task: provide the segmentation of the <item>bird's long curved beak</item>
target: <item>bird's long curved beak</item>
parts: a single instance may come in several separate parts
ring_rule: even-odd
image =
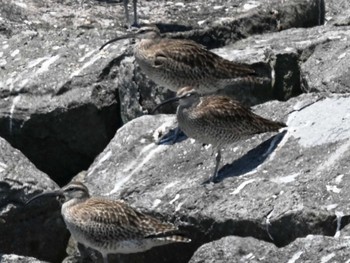
[[[172,98],[171,98],[157,105],[151,112],[151,114],[153,114],[161,107],[169,103],[180,100],[182,98],[177,96]]]
[[[124,39],[132,38],[136,37],[136,33],[130,33],[128,34],[127,34],[123,36],[117,37],[111,40],[110,40],[101,46],[99,50],[101,50],[106,46],[114,42]]]
[[[40,194],[36,195],[28,200],[25,204],[26,205],[28,205],[33,202],[33,201],[42,197],[50,197],[48,196],[54,197],[58,197],[58,196],[62,197],[63,195],[62,191],[60,190],[55,190],[57,191],[52,191],[44,192]]]

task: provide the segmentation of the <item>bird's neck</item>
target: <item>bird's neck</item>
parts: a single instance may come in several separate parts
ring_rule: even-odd
[[[74,198],[67,201],[62,205],[62,211],[63,211],[72,207],[80,203],[84,202],[89,198],[87,197],[83,198]]]
[[[200,102],[200,98],[190,98],[192,99],[188,99],[181,101],[180,100],[179,106],[178,108],[182,110],[186,110],[187,109],[196,107]]]
[[[148,49],[152,46],[158,43],[160,39],[156,38],[154,39],[141,39],[135,46],[135,50],[144,50]]]

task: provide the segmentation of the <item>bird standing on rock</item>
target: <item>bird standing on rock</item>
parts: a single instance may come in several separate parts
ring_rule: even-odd
[[[249,109],[245,107],[237,101],[226,96],[212,95],[201,96],[196,90],[191,87],[184,87],[177,92],[177,96],[162,103],[156,107],[154,111],[166,103],[178,100],[179,104],[176,114],[179,127],[187,136],[195,139],[203,143],[210,144],[217,149],[215,168],[212,180],[213,182],[217,178],[218,170],[221,158],[221,148],[226,145],[230,144],[243,139],[251,137],[256,134],[268,132],[276,132],[281,128],[286,127],[285,123],[272,121],[255,114]]]
[[[149,216],[137,211],[122,201],[108,199],[97,197],[91,197],[86,186],[79,182],[72,182],[60,190],[56,191],[42,193],[31,198],[27,203],[28,204],[40,197],[47,196],[63,197],[64,201],[61,211],[64,220],[71,234],[76,241],[86,247],[99,251],[102,255],[104,263],[108,263],[108,254],[117,253],[127,254],[141,252],[148,250],[154,247],[177,242],[190,242],[190,240],[180,234],[177,228],[172,224],[163,222],[153,217]]]
[[[119,40],[130,38],[135,38],[141,40],[134,46],[134,54],[137,62],[144,73],[157,84],[175,92],[185,86],[190,86],[195,89],[200,93],[211,93],[224,88],[230,85],[250,85],[256,83],[255,73],[254,69],[248,65],[236,63],[225,59],[208,50],[203,46],[193,41],[189,40],[171,39],[161,38],[161,34],[157,27],[151,26],[140,27],[136,32],[127,34],[113,39],[104,44],[100,49],[102,49],[107,45]]]

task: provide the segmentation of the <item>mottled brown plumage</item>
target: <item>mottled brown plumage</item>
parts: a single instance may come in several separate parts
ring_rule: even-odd
[[[154,27],[144,27],[135,33],[119,37],[109,41],[100,48],[118,40],[133,37],[141,39],[134,48],[135,59],[145,74],[151,79],[159,85],[169,89],[175,91],[185,86],[190,86],[195,89],[200,93],[210,93],[224,88],[229,85],[243,85],[252,84],[256,81],[254,69],[248,65],[236,63],[225,59],[206,49],[201,45],[191,40],[165,39],[161,38],[158,30]]]
[[[102,254],[104,262],[108,262],[108,254],[115,253],[135,253],[145,251],[154,247],[176,242],[188,242],[191,240],[183,236],[179,235],[178,230],[173,224],[162,222],[155,218],[135,210],[123,201],[113,200],[97,197],[90,197],[88,190],[82,183],[74,182],[68,185],[59,191],[41,194],[28,201],[28,203],[41,196],[46,195],[57,195],[65,197],[65,201],[62,207],[62,215],[67,226],[74,239],[79,243],[96,250]]]
[[[261,117],[257,115],[237,101],[229,97],[216,95],[200,96],[191,88],[184,88],[177,93],[180,98],[180,103],[177,111],[177,115],[179,126],[188,136],[196,139],[204,143],[209,143],[216,147],[221,147],[246,137],[260,133],[276,131],[286,125],[280,122],[275,122]]]

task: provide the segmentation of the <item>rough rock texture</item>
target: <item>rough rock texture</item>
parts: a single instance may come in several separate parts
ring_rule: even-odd
[[[197,247],[201,244],[229,235],[250,236],[273,243],[279,247],[288,245],[297,238],[311,234],[334,236],[336,231],[348,223],[349,208],[348,203],[349,196],[346,187],[348,180],[350,150],[350,114],[350,95],[306,94],[285,102],[270,102],[256,107],[255,111],[259,114],[274,119],[287,121],[288,131],[276,135],[270,134],[260,135],[225,149],[223,156],[224,167],[220,170],[220,182],[214,185],[205,183],[214,168],[214,158],[209,151],[201,145],[188,139],[174,145],[158,145],[154,143],[159,134],[164,134],[165,123],[174,127],[174,117],[165,115],[141,117],[130,122],[121,128],[109,145],[90,168],[85,181],[94,194],[105,194],[124,199],[132,205],[152,214],[179,224],[188,234],[194,242],[173,248],[180,256],[175,259],[171,256],[166,258],[168,248],[161,248],[139,255],[124,257],[134,262],[150,261],[155,255],[159,255],[161,262],[187,262]]]
[[[227,147],[223,153],[223,166],[218,184],[205,183],[214,169],[214,158],[209,147],[189,139],[170,145],[155,145],[158,138],[176,125],[174,116],[160,115],[139,117],[173,94],[157,86],[139,70],[132,55],[133,41],[121,41],[98,51],[99,47],[108,40],[125,32],[123,6],[116,1],[25,0],[0,0],[0,138],[0,174],[0,253],[31,256],[51,262],[60,262],[65,256],[68,234],[59,215],[57,201],[43,199],[24,208],[23,203],[31,196],[44,190],[58,187],[45,174],[37,170],[35,166],[62,185],[80,170],[89,169],[84,179],[93,194],[121,198],[142,211],[177,224],[193,241],[188,244],[175,244],[132,255],[114,255],[109,259],[124,262],[229,262],[234,259],[238,262],[283,262],[344,261],[348,259],[349,213],[350,97],[349,61],[350,1],[295,0],[291,1],[268,0],[258,1],[245,0],[169,1],[139,0],[138,4],[141,23],[155,23],[167,37],[193,39],[228,59],[252,64],[264,81],[261,85],[244,91],[228,89],[223,92],[252,105],[266,102],[252,108],[259,114],[272,119],[287,121],[288,130],[277,134],[263,134]],[[84,262],[99,262],[100,255],[90,250]],[[76,250],[64,262],[78,262]],[[169,105],[162,113],[172,113],[177,105]],[[33,164],[10,146],[5,140],[25,154]]]
[[[350,92],[349,79],[349,47],[348,40],[350,36],[350,27],[319,26],[308,29],[290,29],[275,33],[266,34],[245,39],[234,44],[218,50],[217,53],[226,57],[235,56],[237,60],[249,60],[247,59],[261,60],[266,57],[265,53],[269,52],[273,62],[273,82],[275,83],[273,91],[275,97],[281,100],[287,99],[301,92],[319,92],[346,93]]]
[[[56,189],[57,185],[44,174],[37,169],[23,154],[9,145],[4,139],[0,138],[0,231],[1,235],[0,242],[0,253],[34,256],[52,262],[60,262],[64,254],[66,244],[68,237],[68,233],[60,215],[60,209],[57,202],[50,200],[42,200],[27,206],[23,205],[30,197],[43,191]],[[0,256],[0,262],[22,262],[22,261],[10,261],[16,256]],[[23,259],[24,262],[38,262],[31,259]]]
[[[313,235],[310,235],[305,238],[298,238],[291,244],[283,248],[279,249],[272,244],[248,237],[246,238],[229,236],[202,246],[198,250],[190,261],[190,263],[214,263],[218,262],[222,263],[229,262],[247,262],[251,263],[258,262],[297,262],[348,262],[349,256],[348,250],[350,245],[348,239],[343,239]]]
[[[110,81],[99,79],[106,65],[103,55],[97,48],[100,44],[101,30],[94,23],[103,23],[97,16],[92,20],[91,14],[82,10],[78,17],[73,8],[55,1],[28,1],[24,2],[12,1],[1,3],[0,12],[4,18],[4,22],[8,27],[13,21],[12,31],[5,28],[0,35],[1,42],[0,63],[1,68],[0,77],[0,135],[25,154],[38,168],[47,173],[55,180],[61,184],[68,181],[73,175],[88,167],[98,153],[102,151],[120,125],[118,94],[113,84],[106,85]],[[119,55],[124,51],[121,47]],[[107,12],[104,16],[108,17]]]
[[[14,254],[6,255],[1,255],[0,253],[0,263],[15,263],[19,262],[24,263],[44,263],[47,261],[41,261],[37,259],[31,257],[27,257],[15,255]]]
[[[82,169],[87,169],[97,154],[101,152],[121,124],[143,114],[157,103],[173,95],[170,91],[165,93],[142,75],[131,59],[131,47],[122,42],[99,53],[97,48],[105,41],[115,35],[116,26],[120,29],[124,21],[122,5],[103,1],[40,1],[34,0],[22,2],[1,0],[0,38],[2,45],[0,53],[0,66],[2,70],[0,74],[0,135],[25,154],[38,168],[47,173],[58,183],[63,184]],[[189,31],[182,34],[173,33],[178,37],[193,39],[210,47],[218,47],[254,34],[275,31],[292,27],[309,27],[323,23],[324,12],[323,1],[313,0],[303,1],[299,0],[284,6],[277,1],[230,1],[187,1],[183,3],[172,3],[165,1],[140,1],[140,17],[143,22],[155,22],[164,31]],[[261,98],[253,100],[252,104],[270,99],[269,93]],[[264,91],[270,89],[271,84],[268,80],[264,85]],[[269,70],[262,66],[263,76],[269,75]],[[173,112],[175,107],[168,107],[163,112]]]

